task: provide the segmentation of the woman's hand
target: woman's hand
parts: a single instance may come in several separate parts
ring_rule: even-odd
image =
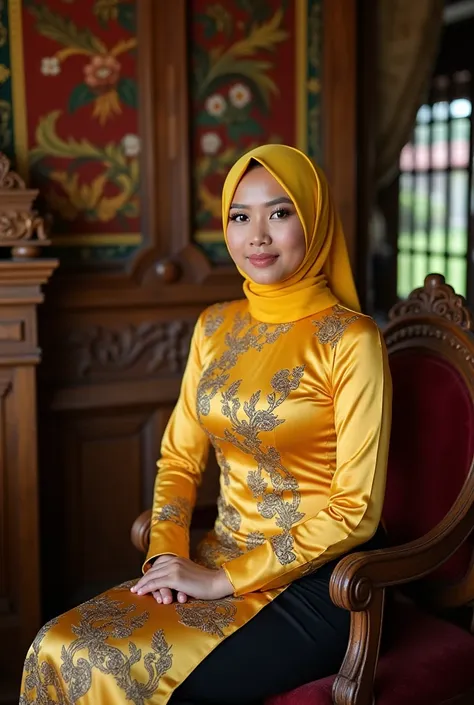
[[[169,604],[173,603],[174,599],[173,591],[168,588],[162,588],[152,592],[153,597],[154,597],[158,604]],[[184,603],[187,601],[188,597],[184,592],[178,591],[176,594],[176,600],[180,603]],[[155,559],[155,561],[160,559],[165,555],[174,555],[172,554],[163,554]]]
[[[163,589],[151,592],[156,601],[160,604],[171,604],[174,600],[173,591],[168,588],[161,588]],[[187,595],[179,590],[176,595],[176,598],[179,603],[185,603],[187,600]]]
[[[153,565],[131,590],[138,595],[155,594],[159,591],[161,597],[163,595],[162,590],[174,590],[183,595],[205,600],[219,599],[233,593],[233,587],[223,569],[217,570],[211,570],[200,566],[188,559],[168,555],[158,556]]]

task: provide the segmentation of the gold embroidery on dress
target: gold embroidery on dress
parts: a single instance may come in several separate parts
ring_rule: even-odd
[[[237,509],[225,502],[224,498],[220,495],[217,502],[218,514],[213,531],[215,543],[209,535],[206,539],[198,548],[197,562],[209,568],[217,568],[221,566],[223,562],[237,557],[243,554],[243,550],[239,546],[231,532],[236,532],[240,530],[241,522],[241,516]]]
[[[231,505],[225,502],[224,498],[220,495],[217,502],[218,514],[218,518],[227,529],[236,532],[240,530],[241,522],[241,516],[237,509],[236,509]]]
[[[265,543],[266,540],[263,532],[257,531],[253,531],[248,534],[246,540],[246,544],[247,552]]]
[[[234,324],[231,332],[226,334],[225,339],[226,349],[219,358],[211,362],[204,372],[198,386],[196,405],[198,416],[208,416],[210,409],[210,402],[229,380],[228,372],[235,366],[239,356],[253,349],[261,351],[265,344],[276,342],[278,338],[292,328],[292,324],[282,324],[273,326],[263,323],[253,323],[249,313],[242,316],[239,311],[234,318]]]
[[[46,660],[39,666],[39,654],[41,643],[48,631],[58,623],[59,619],[54,620],[43,627],[34,642],[26,659],[24,690],[20,704],[50,705],[54,702],[62,704],[75,703],[91,689],[93,677],[93,670],[97,669],[104,674],[113,676],[119,688],[123,690],[127,700],[137,705],[145,705],[157,690],[161,678],[172,666],[171,647],[167,644],[163,630],[156,631],[151,640],[151,650],[143,656],[143,663],[148,674],[148,682],[138,681],[132,677],[132,668],[142,660],[142,652],[131,640],[128,645],[129,656],[118,648],[107,643],[107,639],[127,639],[138,629],[144,626],[149,617],[148,612],[135,615],[136,606],[124,604],[101,595],[81,605],[77,610],[80,620],[79,624],[72,626],[71,631],[77,637],[68,645],[63,645],[61,652],[61,675],[68,692],[63,693],[58,676],[53,667]],[[51,700],[48,690],[53,685],[58,700]]]
[[[224,629],[229,626],[234,622],[237,611],[235,603],[243,598],[226,597],[221,599],[209,601],[193,600],[183,604],[175,603],[175,609],[179,616],[179,622],[185,626],[198,629],[203,632],[223,638],[225,636]]]
[[[253,496],[258,500],[257,509],[264,519],[275,519],[276,526],[283,530],[271,539],[271,544],[277,558],[282,565],[288,565],[297,558],[293,550],[294,541],[291,531],[292,527],[305,517],[299,510],[301,498],[297,481],[287,468],[282,464],[280,453],[275,447],[263,445],[259,435],[262,431],[272,431],[285,420],[279,419],[276,410],[299,385],[304,372],[304,365],[295,367],[292,371],[285,369],[276,373],[271,380],[272,392],[266,397],[267,409],[257,410],[256,405],[260,401],[261,391],[255,392],[248,403],[244,403],[244,412],[247,418],[242,420],[237,416],[241,406],[237,394],[241,381],[234,382],[222,395],[222,413],[230,420],[233,433],[228,430],[224,432],[225,440],[230,442],[243,452],[252,455],[257,463],[257,469],[249,471],[246,479]],[[269,489],[264,473],[269,477],[272,488]],[[285,492],[290,494],[290,500],[284,497]],[[236,436],[242,436],[242,441]]]
[[[210,440],[215,448],[218,461],[224,457],[218,442],[226,441],[231,443],[242,452],[253,457],[257,464],[257,469],[248,472],[247,481],[254,497],[258,500],[257,508],[262,517],[275,520],[276,526],[283,531],[276,535],[271,543],[276,556],[284,566],[297,559],[293,549],[293,538],[290,532],[292,527],[305,516],[299,509],[301,499],[297,481],[282,463],[280,454],[276,448],[263,445],[259,433],[272,431],[285,420],[278,417],[276,410],[299,385],[304,372],[304,365],[296,367],[292,370],[285,369],[275,374],[271,381],[273,391],[266,397],[267,409],[256,409],[261,397],[261,391],[256,391],[243,406],[244,418],[239,417],[242,406],[238,396],[241,380],[234,381],[226,390],[230,370],[236,365],[239,356],[251,349],[261,351],[265,345],[273,343],[292,328],[292,324],[271,325],[264,323],[253,323],[249,314],[242,316],[239,312],[235,317],[232,331],[225,336],[226,349],[220,357],[212,362],[204,372],[199,383],[196,402],[198,418],[209,415],[211,401],[220,390],[222,414],[230,420],[231,430],[226,429],[222,439],[208,432]],[[204,550],[205,560],[216,559],[216,549]],[[271,484],[270,490],[263,474],[269,477]],[[284,498],[284,493],[291,493],[290,499]],[[223,482],[229,479],[229,468]],[[232,531],[236,530],[231,525],[227,527]],[[252,546],[255,537],[249,541]]]
[[[155,512],[152,518],[152,525],[161,521],[169,521],[185,529],[189,528],[191,522],[192,512],[192,507],[190,503],[186,498],[181,497],[177,497],[171,502],[166,504]]]
[[[198,418],[209,415],[210,409],[210,402],[226,383],[229,377],[228,371],[234,367],[240,355],[244,354],[251,349],[261,350],[265,344],[276,342],[279,337],[291,330],[294,324],[285,324],[270,326],[264,323],[252,323],[252,318],[248,313],[244,315],[237,311],[231,332],[225,336],[226,349],[220,357],[212,362],[204,372],[199,383],[196,404]],[[229,485],[231,468],[219,445],[219,439],[205,429],[215,450],[217,460],[222,473],[224,484]],[[247,326],[248,330],[241,335]]]
[[[222,524],[218,518],[215,524],[213,532],[198,546],[196,560],[199,564],[211,569],[217,569],[221,567],[224,562],[231,560],[240,556],[244,553],[233,536]]]
[[[60,619],[54,618],[40,629],[34,640],[26,657],[24,668],[24,680],[23,687],[24,691],[20,697],[19,705],[27,705],[30,703],[37,705],[48,705],[52,702],[49,696],[48,688],[53,688],[56,692],[57,698],[57,702],[61,705],[65,704],[65,700],[57,673],[49,663],[43,662],[40,668],[39,653],[41,644],[47,632],[57,624]]]
[[[359,319],[360,315],[348,311],[336,304],[332,309],[332,314],[324,316],[322,320],[316,320],[312,322],[318,329],[315,335],[320,343],[325,344],[329,344],[333,349],[342,337],[347,327],[352,323]]]
[[[217,461],[222,474],[222,478],[225,485],[228,486],[230,485],[230,477],[231,467],[218,443],[217,438],[212,434],[208,432],[209,439],[212,444],[214,448]]]
[[[218,303],[209,309],[204,322],[204,333],[206,337],[212,336],[219,328],[222,324],[226,318],[221,314],[229,305],[229,303]]]

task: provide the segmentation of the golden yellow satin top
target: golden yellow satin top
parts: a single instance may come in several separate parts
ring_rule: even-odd
[[[371,538],[380,522],[383,501],[390,430],[391,384],[384,344],[376,324],[370,318],[338,305],[293,323],[275,324],[261,323],[251,317],[247,300],[212,306],[198,319],[179,399],[164,436],[155,489],[150,547],[147,560],[167,552],[189,557],[189,522],[211,443],[214,447],[221,470],[218,516],[214,529],[199,547],[197,560],[210,567],[223,566],[237,595],[281,587]]]

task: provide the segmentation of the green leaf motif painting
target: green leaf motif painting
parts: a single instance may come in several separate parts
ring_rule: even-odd
[[[96,99],[96,96],[89,86],[88,87],[84,82],[75,86],[72,91],[69,100],[68,109],[70,113],[74,113],[79,108],[92,102]]]
[[[131,78],[123,78],[118,81],[117,87],[117,91],[119,96],[123,103],[133,108],[137,108],[137,85],[135,81]]]
[[[121,113],[121,103],[136,108],[137,104],[137,93],[135,80],[123,75],[127,68],[127,63],[122,57],[129,52],[135,51],[137,41],[135,36],[124,37],[109,46],[88,27],[80,28],[70,19],[33,0],[26,0],[28,9],[35,19],[35,31],[60,46],[53,55],[42,59],[41,68],[42,75],[57,76],[62,72],[63,65],[72,57],[81,57],[82,61],[83,80],[72,89],[68,103],[69,112],[74,113],[86,105],[93,104],[92,118],[97,118],[102,126]],[[135,3],[116,0],[96,0],[94,7],[95,14],[102,23],[107,23],[113,20],[130,30],[134,25]]]
[[[239,3],[240,9],[233,13],[227,12],[222,5],[206,4],[205,14],[199,14],[194,21],[199,28],[193,48],[195,118],[199,154],[195,166],[195,179],[198,198],[195,218],[198,229],[203,229],[219,219],[221,206],[218,188],[219,179],[242,152],[266,140],[279,141],[279,136],[268,131],[271,115],[280,92],[275,70],[280,61],[277,57],[283,45],[291,39],[291,20],[285,16],[284,5],[273,0],[253,0]]]

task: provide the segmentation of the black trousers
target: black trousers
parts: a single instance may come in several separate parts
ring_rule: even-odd
[[[329,583],[338,559],[323,566],[314,573],[293,582],[290,587],[208,655],[178,688],[170,699],[170,705],[260,705],[270,696],[285,692],[304,684],[336,673],[341,665],[348,643],[350,620],[350,613],[335,606],[329,597]],[[367,550],[385,547],[384,532],[380,529],[369,542],[355,550]]]

